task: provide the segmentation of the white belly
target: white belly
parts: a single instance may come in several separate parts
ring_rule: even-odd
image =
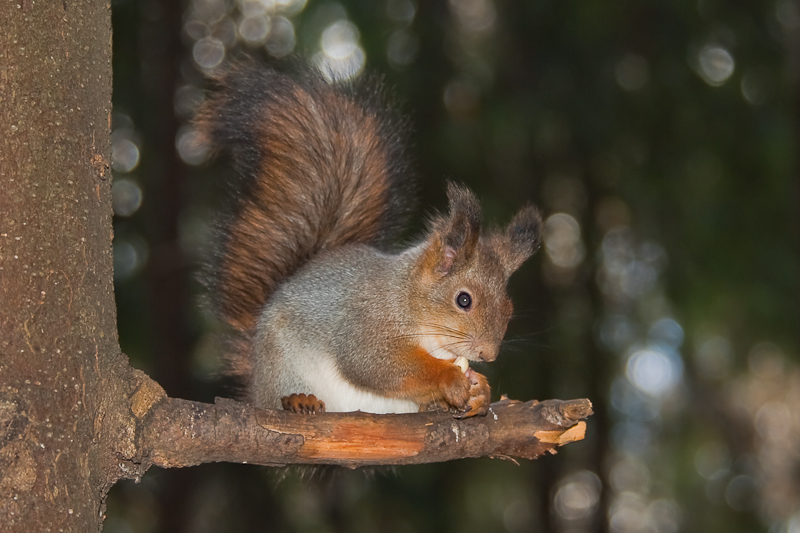
[[[300,376],[308,390],[296,391],[291,391],[287,393],[311,393],[325,403],[326,412],[348,412],[359,411],[379,414],[392,413],[413,413],[419,411],[419,406],[413,401],[384,397],[356,387],[344,378],[336,367],[331,357],[326,354],[314,354],[314,356],[297,358],[306,362],[312,361],[316,363],[305,367]]]

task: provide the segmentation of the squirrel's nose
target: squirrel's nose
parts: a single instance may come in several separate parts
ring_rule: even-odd
[[[478,357],[483,361],[490,362],[494,361],[497,357],[498,353],[498,349],[491,347],[484,346],[478,349]]]

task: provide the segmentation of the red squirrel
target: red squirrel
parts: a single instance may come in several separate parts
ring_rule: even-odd
[[[231,372],[242,380],[245,398],[260,408],[282,408],[304,413],[355,411],[396,414],[443,407],[459,418],[487,413],[491,391],[485,377],[468,367],[466,361],[494,361],[513,311],[506,287],[509,276],[539,247],[541,219],[535,206],[521,208],[505,229],[481,232],[481,208],[474,194],[465,187],[448,183],[449,212],[434,217],[417,243],[400,252],[390,249],[407,211],[411,172],[403,144],[406,127],[377,81],[331,82],[310,67],[296,67],[293,76],[261,64],[237,65],[218,78],[218,86],[197,115],[198,128],[213,148],[228,154],[243,183],[238,186],[236,207],[218,225],[218,249],[205,277],[215,312],[235,332],[227,350]]]

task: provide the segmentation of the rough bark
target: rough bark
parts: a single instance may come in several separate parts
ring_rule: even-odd
[[[398,415],[376,415],[365,413],[328,413],[317,415],[299,415],[284,411],[262,410],[234,400],[219,399],[213,405],[168,398],[154,382],[146,380],[133,398],[133,411],[142,423],[137,441],[143,470],[153,464],[163,467],[184,467],[210,462],[225,461],[273,466],[291,464],[331,464],[349,467],[430,463],[462,458],[487,456],[513,459],[517,458],[534,459],[546,452],[555,453],[558,446],[583,439],[585,431],[583,419],[592,414],[591,403],[586,399],[566,401],[556,400],[521,402],[506,400],[492,404],[488,415],[458,420],[446,413],[438,412]]]
[[[118,349],[112,275],[109,146],[110,97],[111,91],[109,5],[99,1],[41,2],[29,0],[4,2],[0,6],[0,244],[0,522],[5,531],[90,531],[99,529],[104,495],[116,466],[103,436],[120,410],[121,401],[119,377],[127,364]]]

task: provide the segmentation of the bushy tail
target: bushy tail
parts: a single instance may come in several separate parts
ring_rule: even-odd
[[[237,186],[235,208],[219,222],[215,260],[208,266],[205,278],[217,316],[249,338],[261,309],[278,285],[319,252],[349,243],[369,243],[380,247],[392,240],[407,210],[409,168],[402,149],[404,126],[387,105],[380,84],[374,81],[346,84],[329,83],[317,72],[305,67],[292,77],[262,65],[245,64],[234,67],[218,80],[220,87],[199,112],[197,124],[213,148],[229,155],[244,184]]]

